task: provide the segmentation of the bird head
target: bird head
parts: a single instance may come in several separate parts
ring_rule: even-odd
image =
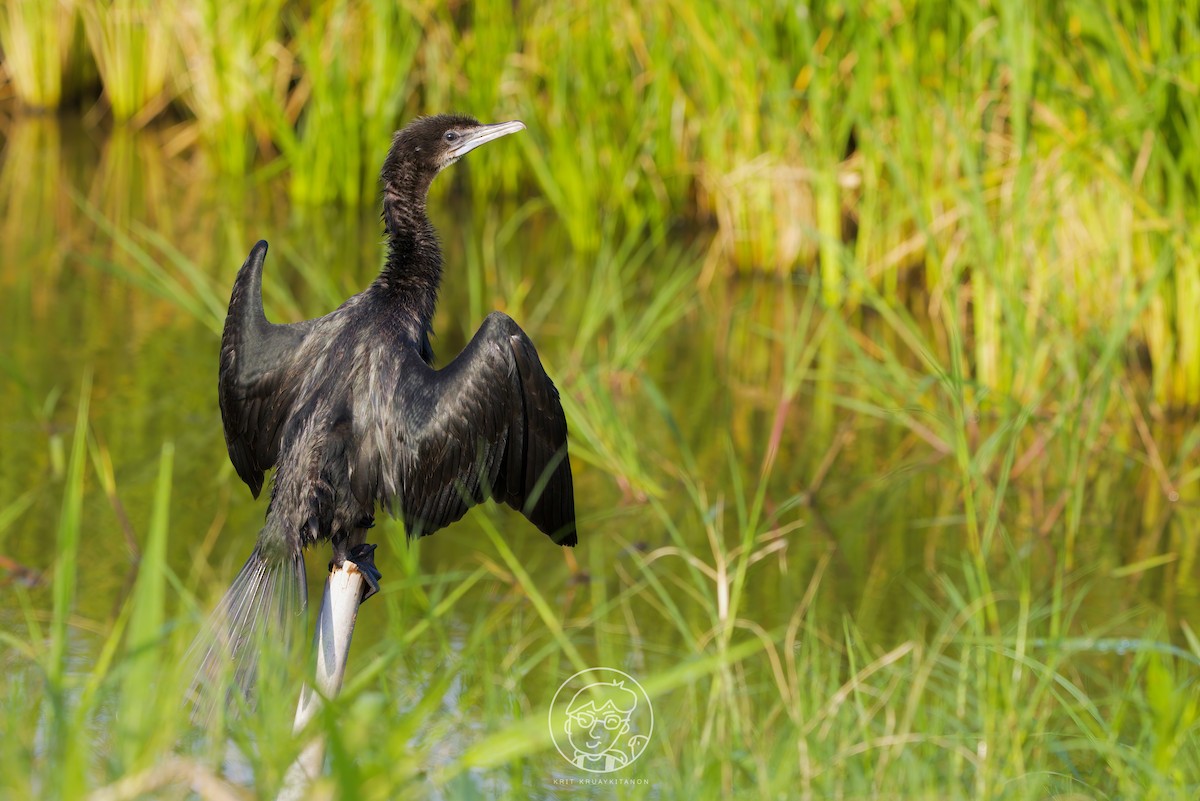
[[[383,170],[385,183],[392,176],[403,174],[416,175],[430,182],[438,172],[452,164],[473,149],[497,138],[526,128],[520,120],[491,124],[481,124],[471,116],[442,114],[417,119],[396,133]]]

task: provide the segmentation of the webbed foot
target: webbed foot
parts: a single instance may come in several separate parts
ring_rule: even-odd
[[[378,545],[361,543],[347,547],[348,537],[334,537],[332,558],[327,568],[331,571],[347,562],[352,562],[362,574],[367,585],[365,592],[360,603],[378,593],[380,589],[379,581],[382,576],[374,562],[374,551]]]
[[[382,575],[376,566],[374,560],[374,553],[377,548],[376,544],[361,543],[350,548],[346,561],[353,562],[363,575],[367,588],[360,603],[365,601],[379,592]]]

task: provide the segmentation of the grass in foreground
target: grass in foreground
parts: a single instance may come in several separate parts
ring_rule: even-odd
[[[582,583],[551,550],[516,550],[488,512],[471,516],[482,537],[471,551],[405,547],[400,529],[386,524],[378,533],[392,560],[378,605],[365,607],[344,697],[314,724],[330,738],[329,771],[313,792],[384,799],[414,793],[465,797],[548,798],[562,792],[555,780],[579,779],[553,750],[544,722],[553,687],[579,668],[605,663],[633,672],[653,698],[656,731],[642,759],[620,775],[647,782],[603,788],[602,797],[865,798],[1043,798],[1072,793],[1085,797],[1187,798],[1200,791],[1200,641],[1184,622],[1174,644],[1159,615],[1132,605],[1106,623],[1082,622],[1101,576],[1037,569],[1002,528],[992,537],[992,557],[952,556],[937,560],[935,582],[891,588],[888,602],[906,611],[888,635],[866,629],[835,602],[837,548],[820,547],[817,515],[798,497],[769,499],[735,458],[713,474],[685,451],[671,485],[683,497],[585,521],[592,534],[577,553]],[[212,740],[192,728],[180,699],[187,680],[176,668],[198,622],[196,595],[216,595],[218,587],[190,587],[166,558],[175,455],[163,447],[135,579],[109,618],[80,618],[74,601],[93,578],[78,558],[85,495],[111,483],[110,457],[89,430],[89,390],[84,386],[69,449],[57,530],[57,559],[45,592],[13,586],[19,617],[0,632],[6,655],[0,694],[0,790],[15,797],[94,798],[183,797],[188,786],[202,798],[272,797],[301,742],[288,736],[298,676],[227,730],[240,755],[231,758],[219,723]],[[666,537],[642,544],[628,533],[656,530]]]

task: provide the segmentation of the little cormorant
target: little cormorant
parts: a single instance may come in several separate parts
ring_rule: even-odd
[[[222,338],[218,394],[229,456],[239,476],[258,498],[266,470],[275,467],[268,512],[252,554],[214,614],[197,681],[212,679],[220,661],[232,659],[236,681],[246,690],[256,668],[254,637],[290,624],[306,604],[303,548],[331,540],[334,566],[351,559],[367,577],[367,598],[379,589],[370,545],[362,544],[377,507],[403,517],[409,538],[430,534],[462,517],[469,507],[490,497],[515,507],[556,543],[573,546],[577,541],[566,423],[557,392],[529,338],[507,314],[492,312],[460,355],[441,370],[432,368],[431,325],[443,270],[437,235],[426,213],[426,195],[435,175],[477,146],[526,127],[518,121],[484,125],[467,116],[439,115],[416,120],[395,135],[381,173],[387,256],[382,272],[368,288],[323,317],[291,324],[270,324],[263,312],[261,278],[267,243],[258,241],[236,277]]]

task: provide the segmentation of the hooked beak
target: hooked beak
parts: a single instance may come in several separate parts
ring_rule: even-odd
[[[456,160],[477,147],[500,137],[525,129],[527,127],[520,121],[515,120],[505,122],[481,126],[463,135],[457,143],[447,151],[447,156],[450,161]]]

